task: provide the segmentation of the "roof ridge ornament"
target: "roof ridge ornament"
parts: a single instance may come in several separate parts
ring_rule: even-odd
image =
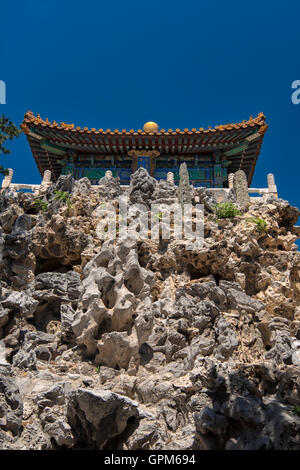
[[[143,127],[144,132],[148,132],[147,133],[151,132],[155,133],[159,131],[159,127],[158,124],[152,121],[149,121],[145,123]]]

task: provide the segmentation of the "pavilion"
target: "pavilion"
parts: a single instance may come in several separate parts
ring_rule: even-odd
[[[147,122],[142,130],[92,129],[76,127],[72,124],[52,122],[28,111],[25,115],[21,126],[26,135],[41,176],[46,169],[51,171],[54,181],[61,175],[71,174],[76,179],[86,177],[90,179],[92,184],[97,184],[107,170],[111,170],[114,177],[119,177],[121,185],[129,185],[131,173],[140,167],[146,168],[155,179],[166,179],[167,172],[173,172],[175,184],[179,182],[179,165],[186,161],[191,183],[195,186],[203,186],[211,188],[228,187],[227,175],[241,169],[245,171],[250,186],[259,153],[267,126],[263,113],[259,113],[256,117],[239,123],[219,125],[212,128],[163,130],[155,122]]]

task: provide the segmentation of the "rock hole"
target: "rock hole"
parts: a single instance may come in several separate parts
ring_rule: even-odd
[[[26,214],[31,215],[36,215],[38,213],[38,209],[36,208],[30,208],[32,209],[27,209],[29,210],[25,211]]]
[[[187,273],[190,277],[190,280],[196,280],[200,279],[209,275],[209,271],[206,269],[201,269],[203,270],[196,269],[193,265],[189,264],[188,264],[186,268]]]
[[[127,421],[127,425],[124,431],[119,435],[109,440],[108,441],[103,448],[103,450],[123,450],[123,444],[126,443],[131,434],[138,428],[139,424],[139,419],[134,416],[130,416]]]
[[[130,278],[126,279],[124,282],[125,285],[128,290],[134,294],[137,295],[139,294],[143,287],[143,281],[139,275],[139,271],[137,269],[135,272],[131,274]]]
[[[213,275],[216,282],[217,286],[219,286],[220,281],[223,279],[221,275],[217,273],[213,274]]]
[[[113,288],[109,289],[103,296],[102,294],[102,300],[107,309],[111,309],[115,306],[117,299],[117,294]]]
[[[144,343],[140,346],[139,351],[139,353],[141,358],[141,362],[143,365],[148,363],[149,362],[150,362],[153,357],[153,350],[149,344],[148,343]]]
[[[60,309],[61,301],[53,301],[51,302],[43,301],[37,308],[33,318],[28,320],[28,322],[34,325],[38,330],[42,331],[47,332],[47,326],[49,322],[53,320],[60,321]]]
[[[111,331],[111,318],[105,318],[100,324],[98,328],[97,334],[96,335],[96,339],[100,339],[101,335],[105,333]]]
[[[37,257],[36,264],[36,270],[35,274],[37,275],[43,273],[53,272],[66,273],[72,270],[73,269],[73,265],[67,264],[63,264],[63,260],[62,258],[58,258],[44,259]],[[80,264],[80,261],[79,263],[76,264]]]

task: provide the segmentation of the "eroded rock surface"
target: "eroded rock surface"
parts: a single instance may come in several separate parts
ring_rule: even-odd
[[[117,179],[106,177],[94,188],[87,179],[75,181],[69,176],[60,179],[43,194],[44,209],[36,203],[37,195],[9,190],[0,193],[0,449],[243,449],[300,449],[300,256],[296,246],[298,209],[281,199],[267,198],[244,204],[241,216],[217,221],[213,212],[217,199],[203,187],[187,195],[194,205],[196,195],[205,208],[204,241],[202,248],[190,249],[185,241],[175,239],[172,230],[170,240],[137,239],[132,233],[121,234],[105,240],[99,237],[99,208],[104,203],[110,202],[110,211],[117,206],[117,198],[126,196]],[[142,204],[141,214],[147,214],[151,204],[157,204],[161,211],[177,202],[177,188],[170,182],[153,180],[145,170],[139,169],[133,176],[128,192],[130,204]],[[260,231],[253,221],[257,216],[267,223],[267,231]],[[67,192],[69,200],[55,198],[58,192]],[[236,195],[232,192],[225,197],[236,203]]]

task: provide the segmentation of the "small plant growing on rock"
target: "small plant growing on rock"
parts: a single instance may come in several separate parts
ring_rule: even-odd
[[[70,207],[72,206],[69,193],[68,192],[60,191],[57,190],[53,192],[57,195],[54,198],[54,200],[62,201],[65,202],[68,207]]]
[[[294,414],[298,416],[300,416],[300,405],[296,405],[292,411],[293,413]]]
[[[38,199],[38,200],[33,203],[36,204],[40,210],[45,211],[48,209],[48,202]]]
[[[257,229],[260,234],[267,232],[267,224],[265,220],[257,217],[253,217],[248,219],[247,220],[247,221],[255,223],[257,225]]]
[[[227,219],[227,218],[231,220],[236,216],[241,214],[241,213],[237,207],[231,202],[227,202],[223,203],[219,203],[215,205],[215,211],[217,219]]]

